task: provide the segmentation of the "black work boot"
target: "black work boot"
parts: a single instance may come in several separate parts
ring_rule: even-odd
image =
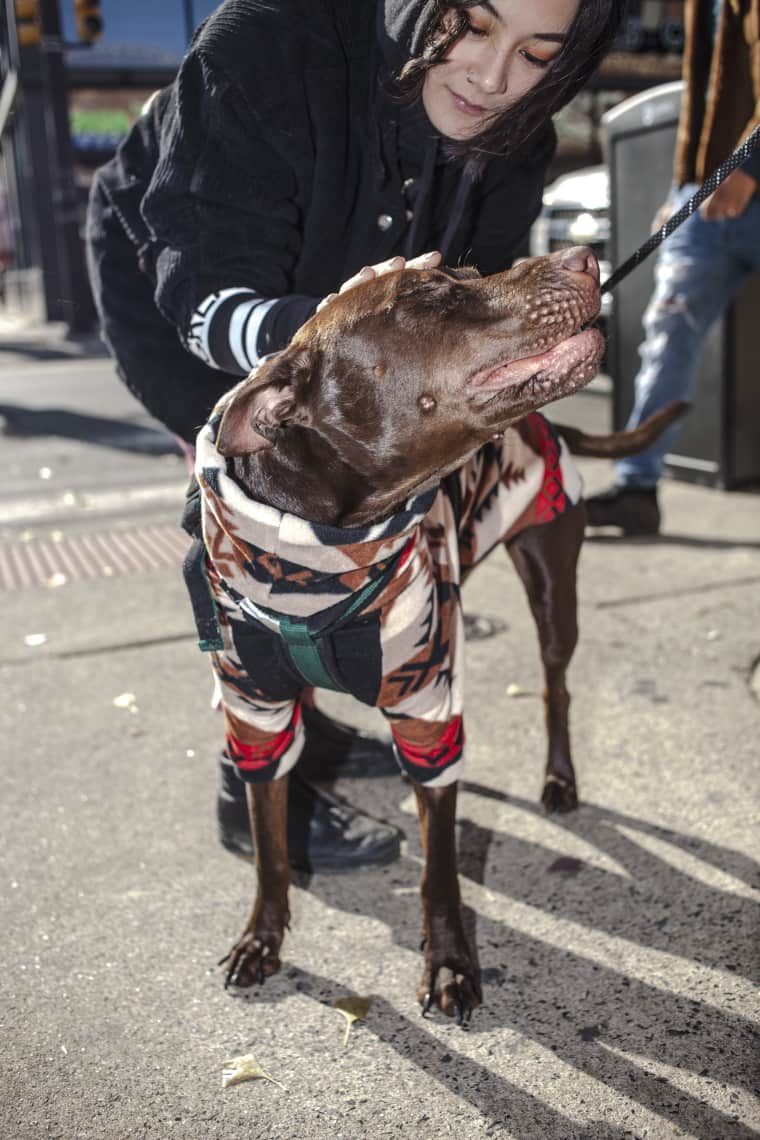
[[[288,848],[290,865],[296,869],[313,872],[351,871],[364,866],[382,866],[399,858],[401,832],[390,825],[381,823],[353,808],[345,802],[307,783],[294,769],[289,776],[288,803]],[[238,776],[233,762],[223,752],[220,757],[221,783],[217,806],[220,841],[227,850],[244,857],[253,858],[254,850],[248,815],[245,784]]]
[[[643,487],[616,485],[606,491],[586,499],[586,505],[589,525],[597,527],[611,526],[620,527],[625,535],[634,536],[657,535],[660,528],[660,514],[656,487]]]
[[[304,748],[298,763],[298,769],[302,776],[315,781],[327,781],[338,778],[394,776],[400,773],[390,740],[362,732],[353,727],[332,719],[315,707],[302,704],[302,713],[306,739]]]

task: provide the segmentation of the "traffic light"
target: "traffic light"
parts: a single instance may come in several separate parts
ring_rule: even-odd
[[[17,41],[20,46],[38,45],[41,40],[41,27],[39,9],[39,0],[15,0],[15,17]]]
[[[100,0],[74,0],[76,24],[78,37],[83,42],[89,44],[94,42],[101,37],[103,30],[103,21],[101,13]]]

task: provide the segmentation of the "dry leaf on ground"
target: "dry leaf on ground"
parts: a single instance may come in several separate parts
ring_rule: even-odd
[[[373,999],[369,997],[362,997],[356,996],[336,999],[332,1004],[346,1019],[346,1028],[343,1042],[344,1048],[347,1044],[351,1027],[356,1020],[365,1020]]]
[[[273,1083],[284,1089],[283,1085],[264,1070],[261,1067],[253,1054],[246,1054],[223,1062],[222,1087],[226,1088],[245,1081],[258,1079]]]
[[[126,709],[134,713],[138,711],[136,698],[135,694],[129,692],[125,692],[114,698],[112,703],[116,707]]]

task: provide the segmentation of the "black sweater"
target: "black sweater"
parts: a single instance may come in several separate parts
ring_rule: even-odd
[[[186,349],[193,316],[206,298],[223,290],[249,290],[251,296],[280,299],[267,313],[259,341],[269,352],[282,347],[319,300],[360,268],[399,252],[409,255],[446,244],[447,263],[469,262],[486,274],[507,267],[540,208],[545,171],[553,150],[553,129],[511,159],[492,159],[478,180],[469,179],[458,162],[446,161],[434,131],[420,107],[405,108],[387,93],[389,67],[408,57],[412,45],[399,42],[397,27],[423,27],[436,5],[416,0],[369,0],[226,0],[199,30],[172,87],[159,94],[112,159],[95,177],[88,224],[92,278],[106,338],[127,382],[149,409],[181,435],[191,438],[220,392],[246,370],[220,352],[228,378],[189,356]],[[417,193],[410,225],[409,206],[408,178],[415,179]]]

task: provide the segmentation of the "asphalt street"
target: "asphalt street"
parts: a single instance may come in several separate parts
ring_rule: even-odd
[[[760,1134],[758,1099],[758,809],[760,609],[760,497],[755,490],[728,493],[668,480],[663,487],[664,533],[655,541],[589,536],[580,565],[580,643],[570,671],[573,743],[583,805],[569,817],[545,817],[538,803],[544,754],[540,663],[528,605],[508,559],[497,551],[465,587],[466,606],[500,624],[494,637],[469,644],[467,688],[468,768],[460,796],[458,834],[463,895],[479,949],[486,1001],[465,1033],[440,1015],[422,1020],[414,995],[420,972],[418,885],[421,855],[411,790],[396,778],[341,781],[337,792],[406,832],[401,860],[381,871],[296,878],[283,972],[244,1001],[225,994],[217,962],[241,932],[252,901],[253,869],[220,848],[215,833],[216,757],[222,740],[219,716],[209,710],[209,667],[197,649],[179,570],[182,545],[176,526],[186,480],[184,461],[171,437],[120,386],[107,359],[69,346],[14,339],[0,336],[0,421],[4,479],[0,488],[2,762],[0,972],[0,1139],[121,1140],[134,1137],[204,1140],[338,1140],[447,1137],[517,1140],[742,1140]],[[599,391],[573,397],[555,416],[596,429],[608,426],[608,399]],[[249,1053],[272,1078],[222,1087],[224,1062]],[[345,1020],[331,1003],[356,994],[373,1000],[343,1046]],[[356,723],[381,729],[380,715],[332,695],[323,704]],[[610,482],[606,463],[584,462],[581,469],[591,492]]]

